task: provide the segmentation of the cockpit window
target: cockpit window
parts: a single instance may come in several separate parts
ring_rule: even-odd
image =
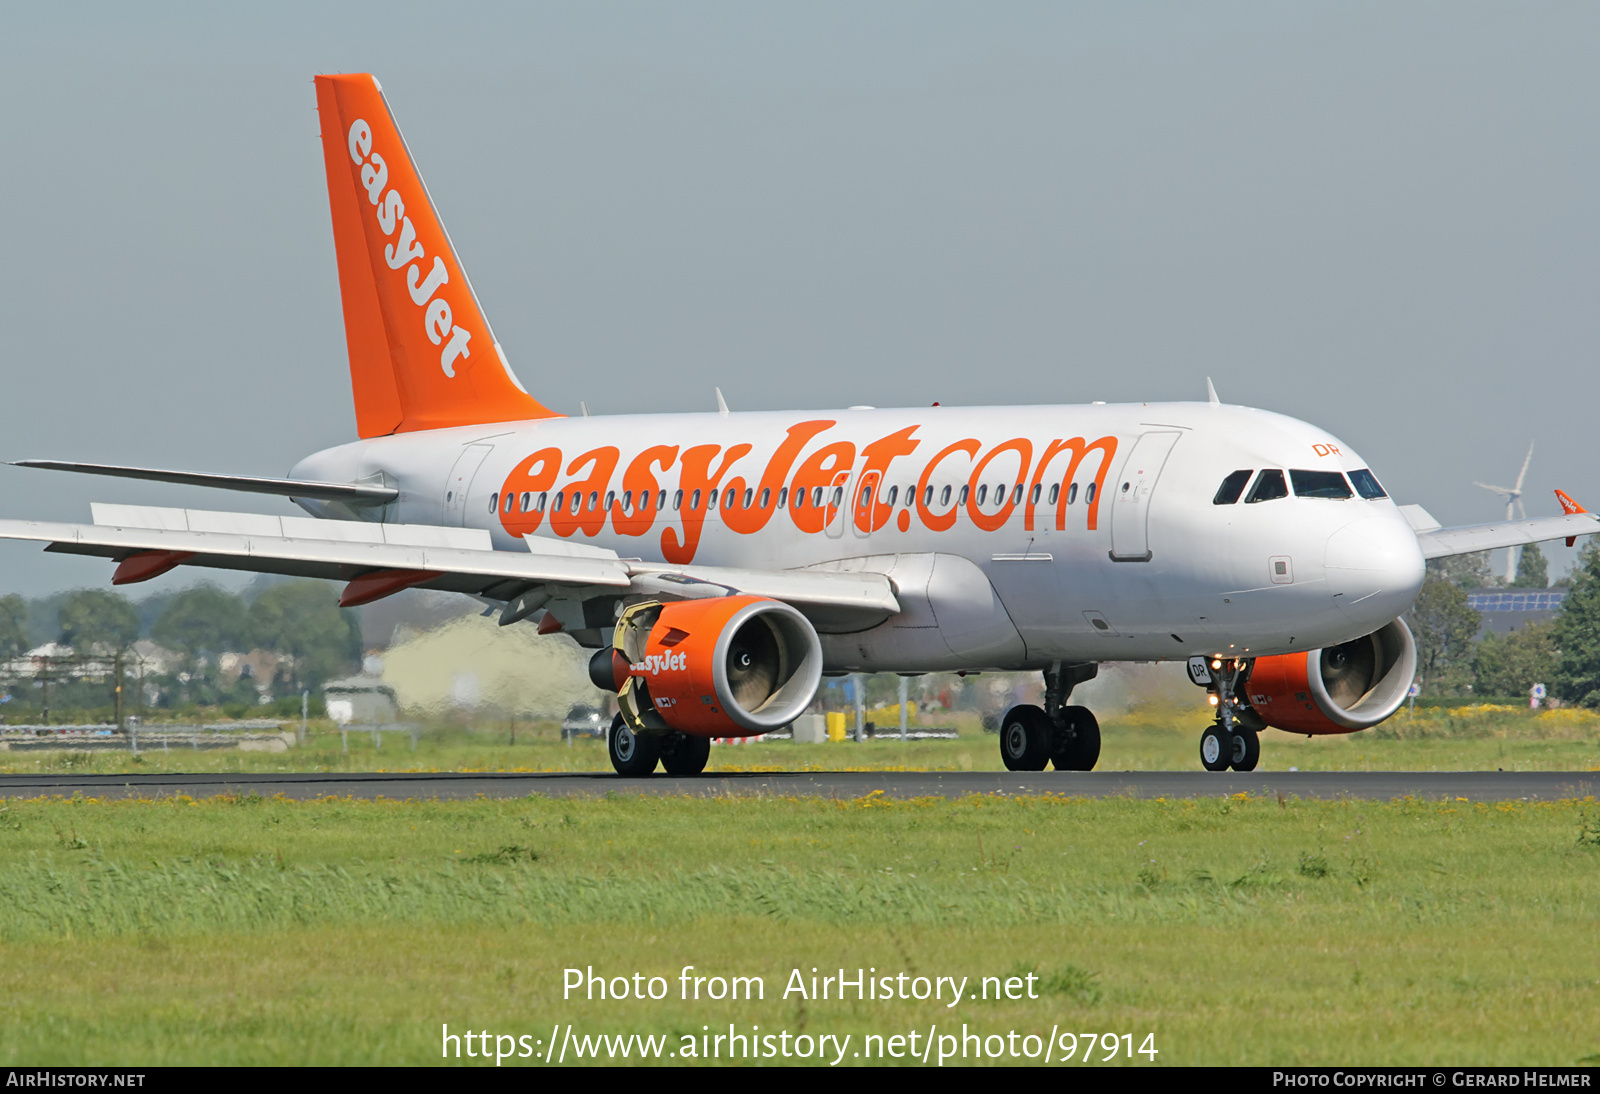
[[[1288,489],[1283,472],[1275,469],[1268,469],[1261,472],[1246,499],[1247,504],[1279,499],[1288,497]]]
[[[1348,499],[1353,495],[1350,488],[1342,473],[1334,471],[1308,470],[1294,469],[1289,472],[1296,496],[1305,498]]]
[[[1213,505],[1232,505],[1238,501],[1253,472],[1250,468],[1232,472],[1223,481],[1213,500]]]
[[[1364,499],[1370,500],[1387,497],[1386,492],[1368,469],[1359,469],[1350,473],[1350,478],[1358,494]]]

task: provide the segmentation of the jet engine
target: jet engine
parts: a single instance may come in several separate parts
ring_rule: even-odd
[[[1417,665],[1414,639],[1403,621],[1396,619],[1375,632],[1342,644],[1305,653],[1257,657],[1242,690],[1250,708],[1241,720],[1248,724],[1252,711],[1265,726],[1311,735],[1347,733],[1371,727],[1393,714],[1407,697]]]
[[[823,658],[820,641],[810,622],[796,609],[779,601],[753,596],[729,596],[664,603],[651,601],[629,606],[618,620],[612,647],[598,651],[590,663],[590,676],[597,686],[618,692],[620,712],[631,729],[648,736],[673,730],[704,737],[756,735],[786,726],[809,707],[820,682]]]

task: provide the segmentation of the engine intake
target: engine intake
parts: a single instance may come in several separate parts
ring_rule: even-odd
[[[628,607],[618,621],[612,648],[600,650],[590,662],[590,677],[600,686],[617,689],[622,716],[633,730],[647,735],[672,730],[703,736],[749,736],[785,727],[808,708],[820,682],[823,657],[820,642],[810,622],[796,609],[779,601],[751,596],[731,596],[666,603],[646,602]]]
[[[1396,619],[1373,633],[1340,645],[1303,653],[1256,658],[1244,690],[1250,707],[1266,726],[1307,734],[1332,734],[1352,732],[1371,727],[1391,716],[1405,700],[1416,670],[1416,649],[1413,637],[1403,621]]]

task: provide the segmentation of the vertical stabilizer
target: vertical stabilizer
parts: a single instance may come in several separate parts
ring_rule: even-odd
[[[358,431],[362,438],[400,432],[556,416],[522,389],[503,356],[374,77],[364,73],[315,78]]]

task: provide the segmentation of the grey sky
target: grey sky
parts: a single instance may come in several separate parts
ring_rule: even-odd
[[[736,408],[1202,398],[1208,373],[1224,397],[1313,420],[1356,447],[1400,500],[1421,502],[1447,524],[1494,519],[1503,507],[1471,481],[1508,482],[1535,437],[1529,512],[1554,513],[1553,485],[1600,509],[1600,459],[1591,438],[1598,348],[1600,7],[1588,4],[796,4],[384,5],[212,6],[13,6],[0,16],[0,312],[6,399],[0,458],[56,457],[279,475],[304,453],[354,437],[311,75],[365,69],[378,74],[499,337],[528,389],[558,410],[710,409],[717,384]],[[274,500],[0,468],[0,514],[85,520],[90,499],[277,510]],[[38,592],[108,580],[107,565],[0,544],[0,591]]]

